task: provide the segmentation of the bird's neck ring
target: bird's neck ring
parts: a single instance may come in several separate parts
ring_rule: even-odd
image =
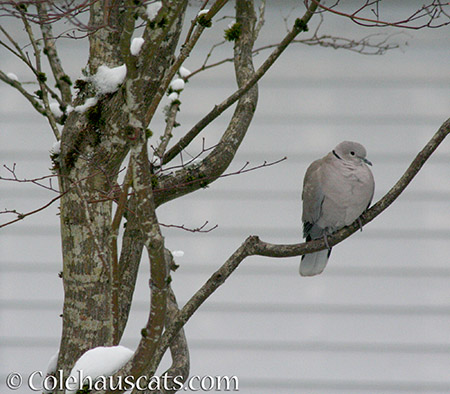
[[[343,159],[334,151],[336,150],[332,150],[333,155],[338,159],[341,160]]]

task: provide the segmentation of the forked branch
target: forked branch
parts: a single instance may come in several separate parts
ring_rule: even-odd
[[[70,87],[71,83],[63,68],[57,51],[55,39],[53,33],[52,24],[46,23],[48,19],[48,11],[47,9],[48,5],[44,2],[40,2],[36,2],[36,7],[38,12],[40,29],[41,29],[44,45],[44,52],[47,57],[49,63],[57,86],[61,93],[62,99],[65,105],[71,104],[72,99],[71,91]]]
[[[209,124],[219,116],[227,109],[237,101],[255,85],[275,62],[283,52],[296,37],[301,32],[307,30],[307,24],[317,8],[317,3],[312,3],[303,16],[303,17],[296,20],[292,29],[277,46],[274,51],[270,54],[266,60],[254,74],[236,91],[221,103],[217,105],[189,131],[164,155],[163,164],[169,162],[180,153],[183,149],[187,147],[194,138]]]
[[[180,53],[171,66],[169,70],[167,70],[166,74],[152,100],[146,112],[144,123],[147,125],[151,120],[172,79],[183,63],[190,54],[204,30],[206,25],[199,23],[182,47]],[[226,4],[228,0],[216,0],[206,14],[202,16],[204,18],[208,21],[219,12],[222,7]]]

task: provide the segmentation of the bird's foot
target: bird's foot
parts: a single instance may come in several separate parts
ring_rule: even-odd
[[[328,250],[331,251],[331,246],[330,248],[328,241],[327,234],[328,233],[324,232],[324,236],[323,234],[325,244]]]
[[[363,231],[363,227],[361,219],[361,217],[358,217],[357,219],[360,229],[361,233]]]

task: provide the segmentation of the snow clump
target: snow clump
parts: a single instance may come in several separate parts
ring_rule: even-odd
[[[7,73],[6,76],[10,79],[14,81],[17,81],[18,83],[19,80],[16,74],[9,72],[11,73]]]
[[[60,154],[61,148],[61,143],[62,142],[58,141],[54,143],[50,151],[50,155],[52,156],[56,156]]]
[[[97,104],[98,100],[98,98],[96,97],[92,97],[87,99],[86,99],[85,103],[81,105],[75,107],[74,110],[79,113],[83,113],[89,108]]]
[[[172,93],[168,95],[168,98],[171,103],[172,103],[177,100],[179,99],[179,94],[176,92],[172,92]]]
[[[111,376],[126,364],[130,360],[134,353],[133,351],[123,346],[104,347],[97,347],[86,352],[78,359],[70,373],[67,383],[68,389],[66,389],[66,394],[75,394],[78,390],[82,389],[84,381],[89,377],[91,378],[93,385],[97,378]],[[82,381],[79,381],[80,377]]]
[[[56,372],[58,358],[59,352],[58,350],[49,360],[48,363],[46,370],[46,375],[48,375],[52,374]],[[56,146],[56,143],[55,144]]]
[[[138,55],[141,50],[142,46],[144,43],[144,39],[141,37],[136,37],[138,38],[134,38],[131,43],[130,50],[131,55],[136,56]]]
[[[170,83],[170,87],[173,91],[178,92],[182,91],[184,89],[185,85],[185,84],[184,80],[180,78],[176,78]]]
[[[146,9],[146,13],[150,21],[153,21],[156,17],[158,14],[158,13],[162,6],[162,2],[161,1],[157,1],[153,3],[147,5]]]
[[[56,117],[60,117],[63,116],[63,112],[61,110],[58,102],[51,102],[49,105],[51,111]]]
[[[174,257],[183,257],[184,255],[184,251],[180,250],[174,250],[176,251],[172,251],[173,258]]]
[[[98,69],[96,74],[91,78],[99,94],[103,94],[114,93],[123,82],[126,76],[127,71],[125,63],[121,66],[110,68],[105,65],[101,65]]]
[[[50,358],[46,369],[46,374],[45,372],[44,378],[47,376],[52,375],[56,372],[57,364],[58,359],[59,351],[58,351]],[[53,390],[48,390],[44,387],[42,391],[43,393],[44,394],[52,394],[53,392]]]
[[[182,66],[181,66],[178,72],[179,72],[180,77],[183,78],[187,78],[191,73],[191,71],[186,68]]]

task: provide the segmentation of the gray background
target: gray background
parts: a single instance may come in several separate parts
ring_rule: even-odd
[[[249,258],[188,323],[186,330],[191,349],[192,375],[238,375],[241,393],[295,392],[300,393],[374,392],[379,393],[450,393],[450,202],[450,141],[445,141],[423,170],[393,206],[363,230],[335,248],[325,273],[315,278],[301,278],[298,274],[298,258],[283,259]],[[219,180],[210,187],[159,208],[160,222],[197,227],[207,221],[220,226],[209,234],[193,234],[177,229],[163,229],[168,248],[185,252],[172,283],[182,305],[250,234],[257,234],[269,242],[290,243],[301,241],[301,207],[300,192],[304,172],[311,161],[325,154],[342,140],[356,140],[366,145],[376,181],[375,201],[386,193],[449,114],[450,104],[449,85],[450,81],[449,28],[435,30],[410,31],[391,40],[409,44],[382,56],[365,56],[347,51],[297,45],[290,47],[261,83],[258,109],[247,136],[229,172],[237,171],[247,161],[254,165],[288,156],[287,160],[275,166]],[[62,284],[57,273],[62,269],[56,205],[2,231],[0,242],[0,391],[6,394],[5,377],[10,372],[28,373],[45,368],[48,360],[57,350],[61,328]],[[51,164],[48,153],[54,141],[46,123],[13,88],[0,84],[0,165],[17,163],[17,175],[28,178],[47,174]],[[175,139],[236,88],[230,63],[194,77],[181,96],[182,105]],[[32,210],[44,204],[54,195],[33,185],[2,182],[0,186],[1,209]],[[148,264],[144,258],[130,320],[122,344],[135,348],[148,314]],[[292,2],[271,2],[260,43],[274,42],[284,34],[282,18],[290,13]],[[78,78],[87,58],[85,42],[60,39],[63,63],[72,79]],[[355,38],[376,32],[360,28],[346,20],[330,16],[325,20],[323,33]],[[185,64],[191,71],[200,66],[211,45],[221,39],[220,31],[206,31],[198,49]],[[231,109],[202,133],[207,146],[215,145],[230,116]],[[1,49],[0,66],[4,72],[15,72],[23,82],[29,77],[23,66]],[[1,22],[20,38],[24,35],[19,23],[3,18]],[[231,56],[233,44],[227,43],[218,49],[212,59]],[[156,133],[163,128],[162,107],[151,127]],[[196,156],[201,140],[187,151]],[[267,52],[255,58],[257,66],[267,56]],[[406,9],[399,7],[391,12],[405,15]],[[216,22],[225,28],[230,20]],[[422,4],[413,0],[411,8]],[[222,14],[232,15],[231,7]],[[291,15],[298,16],[302,7]],[[24,388],[17,393],[30,392]]]

